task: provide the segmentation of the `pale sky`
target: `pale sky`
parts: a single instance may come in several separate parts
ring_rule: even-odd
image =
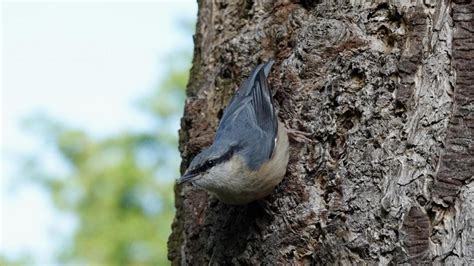
[[[20,126],[22,120],[33,113],[45,113],[99,137],[126,130],[146,128],[150,121],[134,107],[134,102],[156,88],[166,67],[163,63],[166,55],[178,47],[192,47],[192,37],[183,35],[178,26],[180,19],[193,19],[197,13],[197,3],[191,1],[103,2],[58,2],[50,3],[38,1],[31,3],[15,1],[3,1],[1,13],[1,90],[2,94],[1,167],[0,253],[13,257],[23,254],[31,254],[39,264],[52,263],[53,251],[62,245],[60,241],[72,231],[75,223],[74,217],[57,213],[43,191],[38,187],[17,182],[18,158],[22,153],[48,154],[49,167],[61,171],[67,171],[66,167],[59,165],[57,158],[40,143],[37,137],[25,133]]]

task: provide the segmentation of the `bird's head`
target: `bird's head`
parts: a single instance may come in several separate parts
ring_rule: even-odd
[[[219,145],[219,143],[214,143],[214,144],[200,152],[199,154],[194,157],[184,175],[178,180],[178,184],[184,183],[197,180],[207,175],[212,169],[217,167],[221,167],[225,164],[228,164],[236,153],[237,150],[235,146],[231,145]]]

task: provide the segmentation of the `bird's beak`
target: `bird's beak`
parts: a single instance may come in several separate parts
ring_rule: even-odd
[[[177,184],[179,185],[187,182],[192,181],[199,175],[195,174],[192,174],[188,172],[187,172],[182,176],[180,176],[182,177],[178,179]]]

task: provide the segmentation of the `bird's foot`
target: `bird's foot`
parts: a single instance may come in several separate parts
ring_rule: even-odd
[[[287,129],[288,136],[292,139],[297,142],[311,142],[313,141],[306,136],[311,136],[311,133],[300,131],[293,129],[289,128],[291,129]]]

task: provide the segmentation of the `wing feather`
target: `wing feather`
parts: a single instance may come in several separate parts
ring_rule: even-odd
[[[246,158],[250,158],[248,163],[250,167],[259,165],[270,158],[274,150],[278,127],[278,122],[272,98],[267,80],[273,61],[268,63],[259,65],[253,70],[248,78],[243,83],[225,110],[217,132],[215,141],[224,140],[228,142],[246,144],[249,148]],[[255,145],[259,145],[259,149],[255,149]],[[245,146],[242,152],[246,152]]]

